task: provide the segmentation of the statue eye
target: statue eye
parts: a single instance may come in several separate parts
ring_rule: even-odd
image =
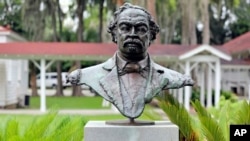
[[[130,26],[125,24],[121,24],[123,25],[119,25],[121,26],[119,27],[121,31],[125,33],[130,31]]]
[[[136,29],[137,33],[140,34],[145,34],[148,30],[149,29],[145,26],[138,26]]]

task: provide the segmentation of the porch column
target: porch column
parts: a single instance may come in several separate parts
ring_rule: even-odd
[[[173,89],[173,95],[177,100],[178,94],[178,90],[177,89]]]
[[[41,112],[45,112],[46,110],[46,102],[45,87],[45,76],[46,70],[45,63],[45,59],[41,59],[40,62],[40,72],[41,76],[40,74],[41,83],[40,90],[41,88],[40,99],[40,110]]]
[[[207,103],[206,107],[211,107],[212,105],[212,85],[211,87],[212,81],[212,69],[208,64],[207,66],[207,101],[206,105]]]
[[[185,86],[185,99],[184,104],[186,109],[189,111],[190,107],[190,98],[191,88],[189,86]],[[185,73],[186,75],[190,75],[190,61],[186,61],[185,66]]]
[[[218,109],[219,107],[220,96],[221,84],[221,67],[219,58],[216,62],[215,67],[216,65],[215,70],[215,105]]]
[[[178,91],[178,101],[181,103],[183,103],[183,88],[179,88]]]
[[[250,104],[250,84],[248,84],[248,101]]]
[[[206,104],[204,103],[205,101],[205,75],[204,77],[205,73],[204,74],[205,70],[205,67],[203,63],[201,66],[201,71],[199,72],[200,78],[199,76],[200,80],[200,101],[203,106]]]

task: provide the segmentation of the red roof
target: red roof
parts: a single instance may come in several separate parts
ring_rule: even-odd
[[[82,43],[62,42],[17,42],[13,43],[0,43],[0,56],[5,57],[14,58],[19,56],[19,58],[38,58],[36,59],[46,58],[51,59],[51,58],[55,59],[60,58],[64,59],[73,58],[82,58],[87,56],[90,57],[110,57],[115,53],[117,49],[117,45],[113,43]],[[153,56],[161,56],[169,57],[173,56],[178,57],[178,55],[182,54],[189,50],[194,48],[195,46],[172,45],[158,45],[154,44],[149,47],[149,53]]]
[[[153,44],[153,45],[149,47],[149,53],[153,55],[163,55],[174,56],[178,56],[197,47],[199,45],[192,45],[194,46],[189,45],[185,45],[173,44]]]
[[[250,31],[226,43],[222,46],[222,49],[227,51],[231,54],[237,53],[249,50],[250,48]]]
[[[7,27],[0,26],[0,32],[5,31],[11,31],[11,29]]]
[[[241,59],[237,59],[235,58],[230,61],[222,60],[221,59],[221,63],[225,65],[250,65],[250,60]]]
[[[21,42],[17,42],[13,43],[4,43],[0,44],[0,54],[12,54],[27,55],[31,54],[36,55],[112,55],[116,50],[115,44],[108,44],[88,43],[77,43],[59,42],[55,43],[45,42],[25,42],[19,43]]]

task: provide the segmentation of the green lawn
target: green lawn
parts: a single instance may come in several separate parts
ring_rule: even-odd
[[[49,109],[53,108],[62,109],[101,109],[110,108],[108,107],[102,107],[102,102],[103,98],[98,96],[94,97],[69,97],[65,96],[59,97],[55,97],[47,96],[46,99],[46,105]],[[29,108],[32,109],[39,109],[40,105],[40,97],[30,97],[30,103]]]

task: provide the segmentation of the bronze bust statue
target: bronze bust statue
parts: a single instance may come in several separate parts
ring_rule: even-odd
[[[108,27],[108,32],[112,34],[112,39],[118,46],[118,50],[114,55],[114,56],[103,63],[95,66],[76,70],[70,73],[68,77],[68,81],[76,85],[80,85],[84,84],[89,86],[105,99],[115,105],[120,112],[122,114],[130,119],[134,119],[140,116],[144,110],[145,104],[150,102],[155,96],[165,89],[173,89],[185,86],[193,86],[193,80],[188,76],[183,75],[177,72],[156,64],[150,57],[147,50],[159,31],[159,27],[153,20],[151,16],[144,8],[126,3],[118,9],[114,14],[114,19]]]

